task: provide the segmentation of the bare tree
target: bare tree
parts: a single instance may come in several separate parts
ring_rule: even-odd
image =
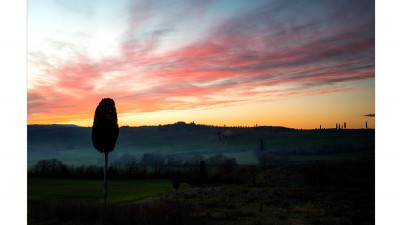
[[[180,182],[177,176],[173,177],[173,188],[177,191],[178,190],[180,186]]]
[[[199,176],[201,184],[203,184],[204,183],[206,174],[204,173],[206,173],[205,168],[205,162],[206,161],[202,160],[200,162],[200,167]]]
[[[117,114],[115,106],[113,99],[107,98],[103,98],[97,107],[95,112],[93,125],[92,130],[92,141],[95,148],[100,152],[105,154],[104,180],[103,203],[103,207],[106,207],[107,187],[107,168],[108,156],[109,152],[113,151],[118,137],[119,131],[117,118]]]

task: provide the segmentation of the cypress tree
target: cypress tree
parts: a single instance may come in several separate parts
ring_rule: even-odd
[[[115,106],[113,99],[107,98],[103,98],[97,107],[95,112],[92,130],[92,141],[94,146],[99,152],[104,153],[105,157],[104,178],[103,203],[103,207],[106,207],[107,187],[107,168],[108,156],[109,152],[113,151],[118,137],[119,131],[118,125],[117,114]]]

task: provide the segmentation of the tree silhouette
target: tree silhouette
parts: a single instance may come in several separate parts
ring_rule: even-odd
[[[366,120],[366,129],[368,129],[368,125]]]
[[[97,107],[95,112],[93,125],[92,130],[92,141],[95,148],[100,152],[105,154],[104,180],[103,203],[103,207],[106,207],[107,187],[107,168],[108,156],[109,152],[113,151],[118,137],[119,131],[117,118],[117,114],[115,106],[113,99],[107,98],[103,98]]]
[[[346,130],[346,122],[344,122],[344,127]]]
[[[42,160],[38,161],[36,165],[33,168],[33,170],[36,175],[43,176],[58,177],[67,176],[69,175],[69,171],[66,165],[62,163],[62,162],[56,159],[53,159],[49,160]]]
[[[199,176],[201,184],[203,184],[205,180],[205,161],[203,160],[200,161],[200,165],[199,168],[200,166]]]
[[[180,186],[180,182],[178,178],[175,176],[173,179],[173,188],[177,191],[178,190]]]
[[[264,149],[264,143],[262,137],[260,140],[260,147],[259,148],[261,153]]]

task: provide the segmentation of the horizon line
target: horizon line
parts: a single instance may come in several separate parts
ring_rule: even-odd
[[[338,128],[340,129],[333,127],[325,127],[317,128],[319,127],[313,128],[294,128],[282,126],[264,125],[260,125],[256,124],[252,126],[228,126],[226,125],[222,126],[206,124],[198,124],[194,123],[194,121],[189,123],[182,121],[177,121],[177,122],[170,124],[149,125],[131,126],[133,125],[120,125],[119,128],[126,127],[136,128],[141,127],[155,127],[162,126],[175,125],[182,122],[186,125],[190,125],[192,124],[202,126],[216,127],[223,128],[247,128],[268,127],[274,127],[290,129],[297,130],[332,130],[330,129],[337,130],[351,130],[364,129],[368,129],[375,130],[375,128],[362,128],[364,127],[358,128]],[[27,124],[27,126],[73,126],[78,127],[89,128],[93,126],[82,126],[74,124],[60,124],[54,123],[56,124]]]

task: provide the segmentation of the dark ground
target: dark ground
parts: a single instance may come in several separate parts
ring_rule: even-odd
[[[230,175],[241,177],[228,184],[211,182],[201,186],[181,183],[186,189],[171,192],[136,201],[110,204],[105,214],[100,204],[81,204],[76,202],[50,203],[43,200],[40,204],[28,201],[28,224],[35,224],[261,224],[375,224],[375,164],[373,159],[353,161],[338,161],[334,162],[320,161],[309,163],[289,163],[271,164],[260,167],[239,167]],[[209,171],[208,175],[212,176],[214,172]],[[28,184],[28,194],[30,188]]]

